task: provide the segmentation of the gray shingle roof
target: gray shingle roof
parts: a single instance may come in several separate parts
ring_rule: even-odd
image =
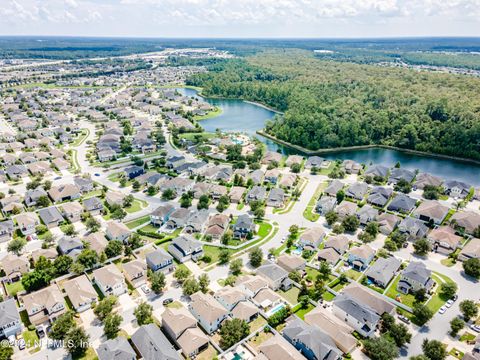
[[[97,350],[99,360],[129,360],[136,359],[136,354],[135,352],[129,343],[128,340],[121,336],[107,341],[101,344]]]
[[[167,339],[157,325],[154,324],[142,325],[132,336],[131,340],[140,353],[143,359],[148,360],[179,360],[180,357],[172,345]]]

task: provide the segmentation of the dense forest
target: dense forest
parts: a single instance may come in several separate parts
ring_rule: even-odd
[[[189,85],[202,86],[204,95],[240,98],[263,103],[285,113],[266,125],[266,131],[280,139],[312,150],[370,144],[381,144],[422,151],[470,158],[480,160],[480,79],[473,77],[436,73],[323,60],[317,58],[310,52],[299,50],[270,50],[245,58],[212,65],[208,73],[199,74],[189,79]]]

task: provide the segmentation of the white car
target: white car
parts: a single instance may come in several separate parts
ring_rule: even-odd
[[[454,301],[450,299],[450,300],[447,301],[445,306],[448,308],[449,308],[453,305]]]
[[[443,306],[439,309],[438,313],[440,314],[444,314],[447,310],[447,307]]]
[[[150,287],[149,289],[147,285],[143,285],[141,288],[142,290],[145,294],[149,294],[151,292]]]
[[[480,333],[480,326],[475,324],[473,324],[469,327],[476,332]]]

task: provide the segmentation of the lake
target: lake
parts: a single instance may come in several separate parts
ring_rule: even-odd
[[[414,170],[418,169],[423,172],[427,172],[445,179],[454,179],[476,186],[480,185],[480,165],[472,163],[413,154],[389,149],[373,148],[369,149],[345,151],[320,155],[328,159],[350,159],[367,165],[371,163],[393,166],[399,161],[402,167]],[[301,152],[279,144],[258,135],[256,131],[262,129],[266,121],[274,117],[275,112],[260,106],[240,100],[230,99],[222,99],[202,98],[207,103],[222,108],[222,113],[216,117],[200,121],[201,126],[208,132],[213,132],[217,129],[230,132],[244,132],[255,136],[265,143],[269,150],[280,152],[285,155],[296,154],[302,154]],[[185,88],[178,88],[179,92],[186,96],[201,98],[196,90]]]

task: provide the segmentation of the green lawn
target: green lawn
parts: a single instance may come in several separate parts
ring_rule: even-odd
[[[189,133],[179,134],[179,138],[182,139],[184,139],[192,141],[199,137],[200,139],[204,140],[208,140],[217,136],[215,133],[203,132],[201,133]]]
[[[139,229],[142,231],[143,231],[151,233],[156,233],[159,228],[151,224],[148,224]]]
[[[12,283],[7,283],[5,284],[8,294],[12,296],[15,296],[18,292],[23,291],[24,291],[24,288],[20,280],[16,282]]]
[[[98,358],[94,349],[90,347],[89,347],[83,355],[81,356],[72,357],[73,360],[98,360]]]
[[[151,216],[147,215],[131,221],[130,221],[124,224],[130,229],[132,229],[137,227],[150,221],[150,217]]]
[[[322,294],[322,298],[326,301],[333,301],[333,300],[335,297],[335,295],[328,291],[326,291]]]
[[[455,348],[452,348],[449,353],[449,355],[450,355],[458,359],[462,359],[464,355],[464,353],[459,350]]]
[[[297,316],[303,320],[306,314],[314,309],[314,307],[310,302],[306,308],[302,308],[301,306],[294,308],[294,312]]]
[[[90,134],[90,130],[88,129],[82,129],[82,133],[80,134],[79,135],[72,144],[73,147],[76,147],[82,144],[89,135]]]
[[[440,274],[435,272],[433,273],[432,274],[432,278],[438,285],[435,292],[427,303],[427,307],[431,309],[433,312],[437,312],[449,299],[450,298],[445,297],[440,294],[440,285],[444,282],[451,283],[455,283],[451,279],[442,274]]]
[[[451,258],[449,257],[441,260],[441,264],[445,266],[450,267],[454,266],[456,262],[453,262],[455,261]]]
[[[294,305],[298,303],[298,295],[300,291],[301,290],[296,287],[293,287],[287,291],[278,290],[277,293],[290,303],[292,305]]]
[[[215,107],[215,109],[211,111],[204,115],[200,116],[194,116],[194,120],[199,121],[212,118],[217,116],[221,114],[222,113],[222,109],[219,107]]]
[[[357,281],[362,275],[362,273],[357,271],[353,269],[349,269],[343,273],[351,279]]]
[[[402,303],[408,306],[412,307],[415,301],[415,297],[413,295],[409,294],[406,295],[402,293],[397,290],[397,286],[400,279],[400,275],[398,275],[390,285],[387,290],[385,294],[387,296],[393,299],[397,299],[397,295],[399,295],[398,297],[401,303]]]
[[[141,210],[146,206],[148,206],[149,205],[145,203],[138,199],[134,199],[131,206],[124,209],[128,213],[133,213],[137,212]]]
[[[472,334],[467,331],[460,337],[460,341],[464,342],[471,341],[475,340],[476,339],[476,335]]]
[[[166,305],[166,307],[171,308],[179,309],[183,307],[183,306],[180,302],[176,301],[171,302],[170,304]]]
[[[36,343],[39,340],[36,330],[25,330],[22,334],[23,337],[25,341],[26,347],[29,348],[34,347]]]
[[[259,315],[256,319],[249,323],[250,331],[251,333],[263,327],[267,324],[267,320],[266,320],[261,316]]]
[[[315,207],[318,200],[320,196],[324,190],[327,186],[327,182],[322,182],[324,183],[319,184],[314,195],[310,200],[306,208],[303,213],[303,217],[308,220],[312,222],[314,222],[318,220],[320,216],[320,215],[315,212]]]

